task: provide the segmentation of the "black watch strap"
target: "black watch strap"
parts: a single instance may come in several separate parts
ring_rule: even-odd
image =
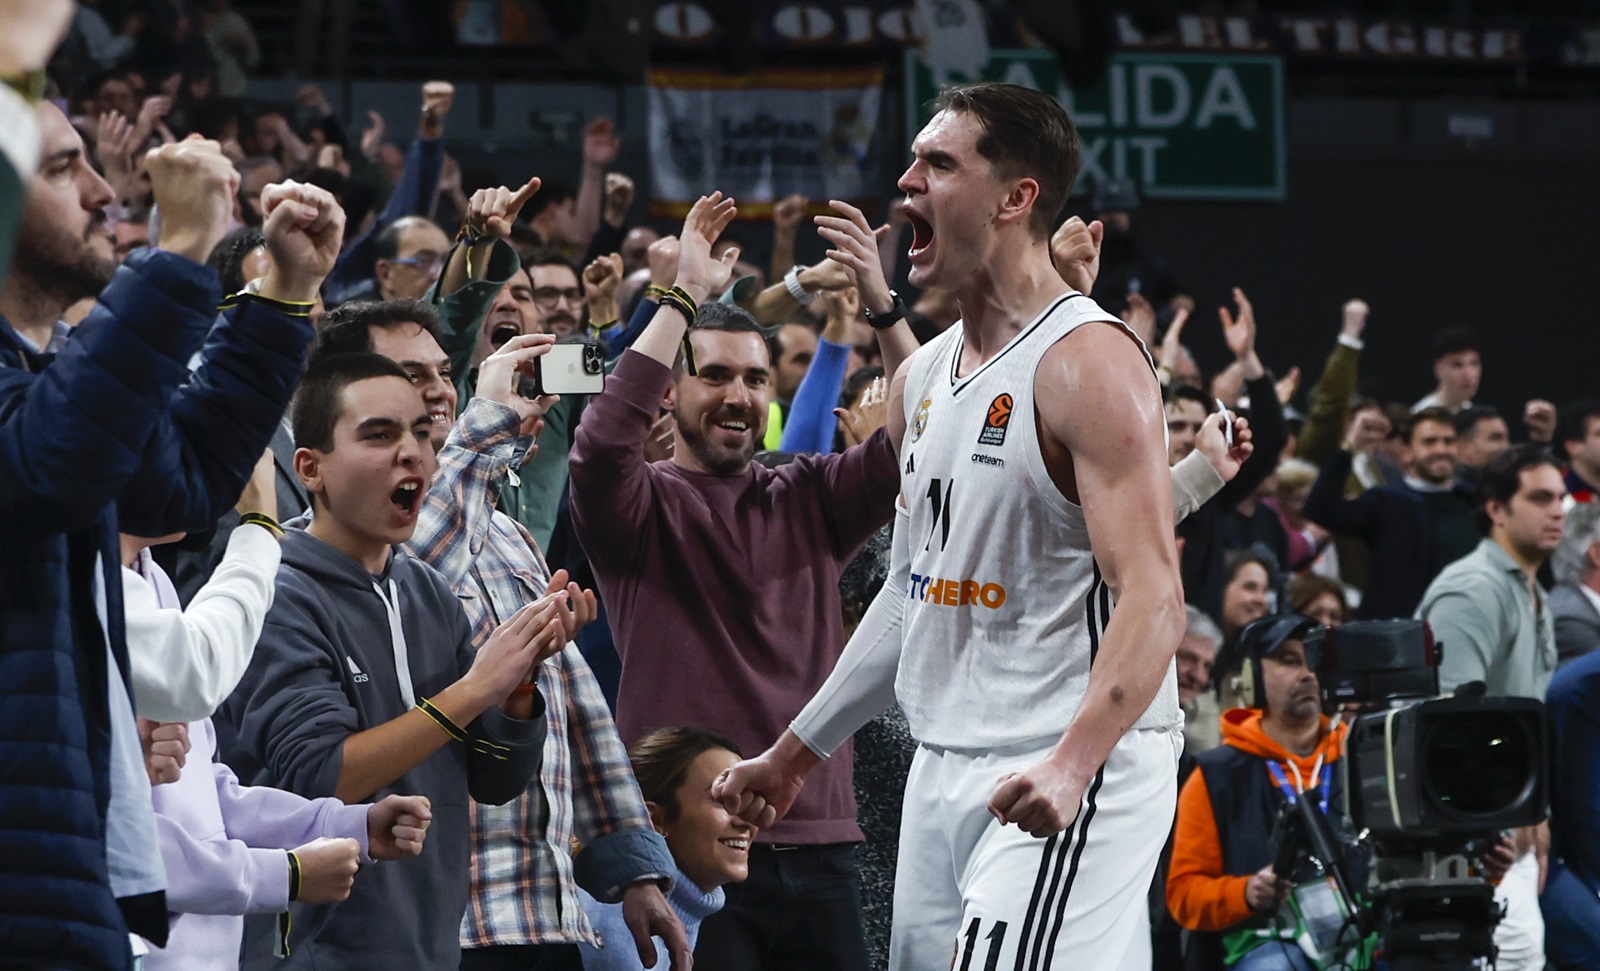
[[[864,316],[871,327],[875,330],[882,330],[887,329],[904,319],[908,311],[906,306],[897,292],[891,289],[889,293],[893,300],[893,304],[890,310],[883,314],[879,315],[863,309]]]

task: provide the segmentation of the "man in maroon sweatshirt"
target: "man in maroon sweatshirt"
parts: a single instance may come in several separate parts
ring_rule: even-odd
[[[585,412],[571,456],[572,518],[607,603],[621,666],[616,722],[628,746],[655,728],[685,724],[727,733],[748,753],[759,752],[780,734],[828,676],[844,647],[838,584],[840,573],[866,539],[890,520],[899,483],[895,446],[887,429],[840,454],[802,456],[775,471],[752,462],[771,401],[772,363],[764,336],[751,316],[733,305],[701,302],[726,287],[738,249],[712,259],[710,247],[734,213],[732,202],[714,194],[691,209],[681,238],[677,285],[660,309]],[[866,969],[855,846],[862,838],[855,816],[849,751],[818,766],[791,812],[748,850],[727,845],[728,854],[749,853],[750,877],[700,932],[695,961],[702,971],[769,968]],[[662,406],[677,416],[673,459],[647,465],[643,445]],[[884,332],[885,364],[889,374],[917,344],[902,321]],[[862,251],[873,238],[859,212],[846,213]],[[687,335],[692,355],[687,366],[677,360]]]

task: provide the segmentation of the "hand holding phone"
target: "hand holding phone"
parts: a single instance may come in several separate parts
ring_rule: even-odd
[[[598,341],[580,337],[559,338],[547,353],[533,360],[534,376],[522,379],[519,390],[525,397],[538,397],[544,395],[597,394],[604,390],[605,374],[605,349]]]
[[[1219,397],[1215,399],[1219,413],[1224,416],[1222,429],[1225,441],[1230,449],[1235,445],[1235,435],[1234,430],[1235,416]]]

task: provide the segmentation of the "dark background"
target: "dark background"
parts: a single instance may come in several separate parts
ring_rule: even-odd
[[[1372,305],[1361,375],[1382,398],[1411,402],[1433,388],[1429,347],[1436,329],[1462,323],[1476,328],[1483,344],[1484,378],[1478,401],[1497,404],[1517,429],[1524,401],[1536,396],[1557,401],[1600,393],[1593,378],[1600,355],[1600,331],[1594,326],[1595,220],[1600,211],[1600,167],[1587,140],[1600,133],[1600,112],[1588,105],[1484,104],[1472,110],[1493,115],[1506,143],[1469,147],[1436,133],[1432,126],[1449,108],[1437,102],[1318,101],[1290,103],[1288,194],[1285,203],[1159,203],[1144,208],[1137,231],[1151,249],[1163,255],[1201,307],[1184,334],[1207,371],[1228,363],[1214,311],[1234,284],[1244,287],[1257,307],[1262,359],[1280,374],[1292,363],[1302,366],[1308,388],[1338,332],[1341,305],[1352,296]]]

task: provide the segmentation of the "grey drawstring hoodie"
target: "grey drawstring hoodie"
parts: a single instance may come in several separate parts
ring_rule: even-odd
[[[388,722],[458,680],[469,668],[473,654],[468,621],[450,587],[431,567],[396,548],[382,576],[371,576],[359,562],[297,528],[285,535],[275,600],[253,659],[240,684],[216,717],[224,758],[246,784],[275,786],[308,797],[332,796],[340,773],[343,741],[351,735]],[[433,820],[419,858],[363,865],[348,901],[332,906],[293,905],[289,959],[273,958],[274,920],[253,917],[247,924],[243,966],[250,969],[453,969],[459,965],[459,928],[469,894],[469,799],[499,805],[522,793],[539,768],[546,728],[541,701],[530,721],[514,720],[493,707],[465,729],[472,735],[506,748],[479,752],[453,741],[370,798],[374,801],[392,793],[426,795],[432,803]]]

